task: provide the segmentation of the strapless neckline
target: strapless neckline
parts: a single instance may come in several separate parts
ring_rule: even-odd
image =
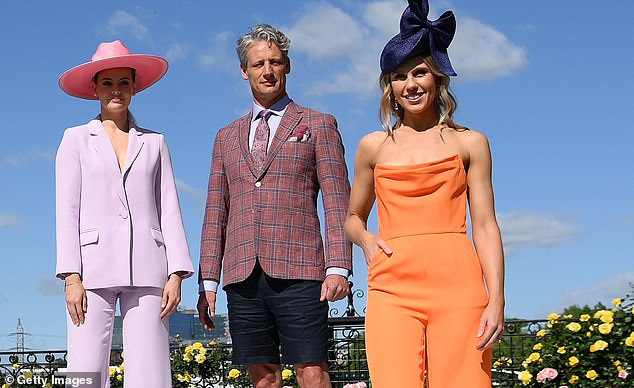
[[[375,169],[394,170],[403,170],[424,168],[426,167],[438,165],[443,163],[455,161],[459,161],[463,164],[459,154],[456,154],[443,158],[435,160],[418,163],[410,164],[397,165],[389,164],[383,164],[375,163]]]

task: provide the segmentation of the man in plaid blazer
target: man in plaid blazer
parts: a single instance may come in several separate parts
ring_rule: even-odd
[[[243,78],[249,81],[254,100],[252,111],[217,132],[214,144],[201,243],[199,312],[201,321],[208,329],[213,326],[209,317],[215,313],[216,290],[223,270],[223,286],[227,293],[230,331],[232,338],[234,363],[247,365],[255,387],[281,387],[280,363],[294,364],[301,387],[330,387],[326,363],[328,301],[340,300],[349,293],[347,279],[352,269],[352,247],[345,237],[343,226],[347,211],[350,188],[341,137],[334,117],[295,104],[286,94],[286,76],[290,71],[288,52],[290,41],[282,32],[268,25],[258,25],[238,40],[237,49]],[[325,248],[322,238],[316,198],[321,190],[325,217]]]

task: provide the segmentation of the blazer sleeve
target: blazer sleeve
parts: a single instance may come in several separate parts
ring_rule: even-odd
[[[338,267],[348,269],[352,274],[352,245],[345,236],[344,227],[348,206],[350,191],[350,187],[343,143],[337,127],[336,119],[331,115],[324,115],[323,130],[316,139],[316,151],[317,174],[321,190],[325,216],[325,268]]]
[[[223,131],[221,129],[216,136],[212,153],[212,159],[208,185],[208,190],[201,236],[200,265],[199,280],[212,280],[219,283],[225,244],[226,230],[228,220],[229,206],[229,190],[227,178],[225,173],[222,155],[222,143],[221,139]]]
[[[75,132],[69,129],[65,131],[57,152],[55,164],[56,197],[56,237],[57,253],[56,276],[62,279],[69,273],[82,273],[79,233],[79,222],[81,183],[81,167],[78,147]]]
[[[161,134],[160,164],[159,181],[157,185],[159,202],[159,209],[161,228],[165,244],[168,268],[168,274],[179,272],[185,272],[184,278],[190,277],[193,273],[193,266],[184,229],[175,180],[172,167],[170,154],[167,143]]]

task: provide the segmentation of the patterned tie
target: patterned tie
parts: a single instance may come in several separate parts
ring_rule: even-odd
[[[267,121],[272,112],[268,110],[263,110],[259,113],[260,121],[255,132],[255,136],[251,151],[251,156],[256,167],[260,170],[263,168],[267,152],[270,129]]]

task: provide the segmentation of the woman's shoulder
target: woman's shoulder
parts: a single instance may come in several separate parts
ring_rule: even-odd
[[[469,149],[485,147],[488,148],[488,141],[487,136],[483,133],[477,130],[466,128],[449,128],[449,130],[445,132],[454,138],[461,148]]]
[[[389,135],[384,131],[374,131],[363,136],[359,143],[359,149],[363,148],[365,150],[377,150],[385,141]]]

